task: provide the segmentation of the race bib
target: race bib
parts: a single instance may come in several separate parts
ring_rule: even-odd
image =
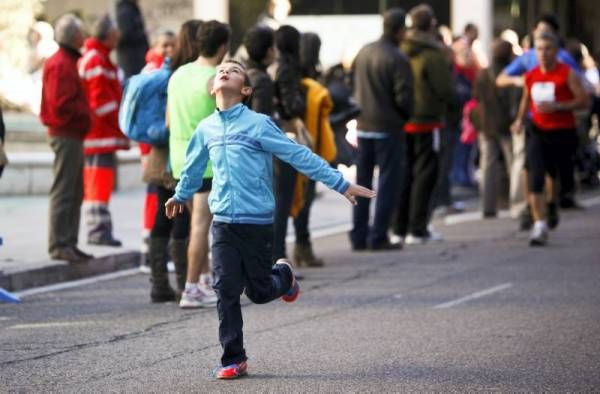
[[[535,103],[548,102],[556,102],[555,91],[555,82],[535,82],[532,86],[531,91],[531,95],[532,99]]]

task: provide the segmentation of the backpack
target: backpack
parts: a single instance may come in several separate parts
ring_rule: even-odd
[[[152,72],[135,75],[128,79],[124,88],[119,114],[119,125],[124,134],[134,141],[160,146],[168,143],[169,131],[166,125],[167,88],[169,79],[172,73],[167,60],[161,68]]]

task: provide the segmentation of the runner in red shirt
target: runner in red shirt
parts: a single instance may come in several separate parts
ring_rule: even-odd
[[[567,66],[557,61],[557,54],[559,46],[558,38],[553,33],[545,32],[535,36],[535,50],[540,65],[525,75],[525,84],[519,113],[511,128],[514,133],[521,132],[524,120],[530,107],[532,115],[532,127],[526,138],[526,167],[529,173],[528,186],[529,200],[535,222],[530,237],[530,246],[546,245],[548,234],[548,226],[546,222],[547,208],[554,222],[548,224],[553,228],[558,224],[556,200],[557,191],[556,182],[557,174],[574,172],[574,155],[576,140],[575,120],[573,110],[585,108],[588,104],[588,98],[576,73]],[[546,200],[543,193],[546,175],[549,183]]]

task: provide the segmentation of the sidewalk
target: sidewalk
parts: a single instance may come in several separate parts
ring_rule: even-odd
[[[138,188],[134,190],[121,191],[114,194],[111,204],[115,237],[123,241],[123,247],[119,248],[92,246],[87,245],[83,215],[80,227],[80,248],[96,257],[87,263],[75,264],[50,260],[47,251],[48,196],[1,197],[0,201],[0,236],[3,240],[0,250],[0,287],[10,291],[18,291],[33,287],[43,286],[139,266],[141,261],[141,239],[142,213],[145,189]],[[313,206],[311,229],[317,231],[348,226],[351,216],[351,208],[342,196],[321,186],[322,195]],[[293,235],[293,226],[289,225],[289,230]]]

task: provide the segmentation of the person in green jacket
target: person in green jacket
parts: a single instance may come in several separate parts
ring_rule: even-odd
[[[414,79],[414,113],[404,127],[406,135],[406,158],[400,196],[394,220],[394,231],[405,244],[420,244],[430,240],[442,238],[428,229],[430,201],[437,177],[440,138],[439,133],[443,126],[443,120],[448,106],[455,100],[454,85],[449,62],[441,44],[435,36],[436,21],[433,10],[429,5],[422,4],[413,8],[409,13],[412,21],[412,25],[406,35],[401,47],[402,51],[409,57]]]

